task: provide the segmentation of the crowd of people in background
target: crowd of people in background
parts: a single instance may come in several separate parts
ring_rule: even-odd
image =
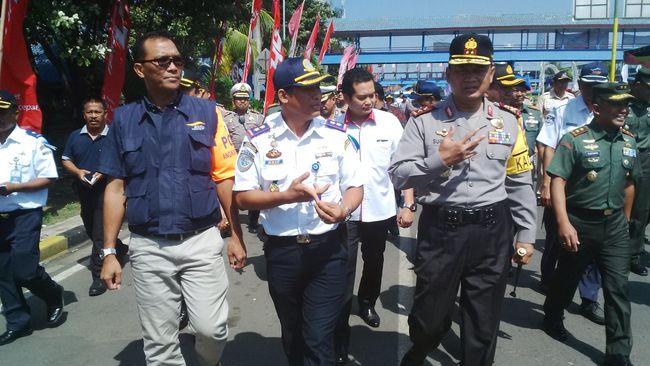
[[[552,77],[552,89],[530,102],[531,85],[507,63],[494,63],[491,39],[477,34],[459,35],[451,42],[446,76],[451,91],[446,96],[434,82],[417,81],[410,97],[388,93],[364,67],[347,70],[339,86],[304,58],[288,58],[278,65],[273,78],[278,104],[266,116],[251,109],[252,88],[242,81],[231,88],[232,108],[213,102],[198,74],[188,69],[173,40],[166,33],[152,32],[136,41],[133,68],[146,87],[145,97],[117,108],[109,126],[103,101],[90,96],[83,104],[83,128],[71,132],[62,154],[62,166],[73,179],[86,232],[91,240],[89,296],[120,288],[128,251],[147,365],[185,365],[177,334],[186,326],[195,337],[196,360],[202,365],[218,365],[228,338],[227,263],[235,270],[246,266],[247,251],[239,217],[247,209],[247,227],[263,241],[270,295],[279,320],[284,351],[290,366],[348,364],[352,308],[369,327],[381,326],[376,308],[381,286],[387,237],[411,226],[420,209],[414,268],[417,281],[409,321],[410,348],[401,361],[402,366],[422,365],[450,329],[456,301],[461,309],[461,365],[486,366],[493,364],[505,288],[512,264],[527,265],[535,251],[537,207],[543,205],[546,236],[542,257],[540,290],[545,294],[543,332],[563,343],[572,336],[564,326],[564,313],[579,288],[581,316],[604,326],[606,338],[604,366],[629,366],[632,346],[628,273],[648,276],[642,260],[650,211],[650,69],[641,67],[629,83],[611,82],[602,62],[582,65],[576,91],[567,90],[570,76],[562,70]],[[0,337],[0,346],[32,333],[30,311],[21,289],[26,288],[46,302],[47,322],[54,327],[64,321],[63,287],[52,280],[39,263],[38,246],[47,189],[58,177],[51,145],[41,136],[16,125],[17,103],[13,94],[0,90],[0,296],[8,328]],[[356,308],[352,303],[359,250],[362,261]],[[125,218],[130,232],[128,246],[117,237]],[[597,301],[602,288],[604,305]]]

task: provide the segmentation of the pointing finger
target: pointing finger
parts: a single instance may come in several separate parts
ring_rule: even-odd
[[[463,143],[468,143],[471,139],[481,128],[477,128],[467,133],[463,138]]]

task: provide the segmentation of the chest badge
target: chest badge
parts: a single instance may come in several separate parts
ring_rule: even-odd
[[[270,192],[279,192],[279,188],[278,181],[274,181],[270,184],[269,188]]]
[[[592,170],[588,172],[586,177],[588,181],[593,182],[595,182],[598,176],[598,174],[596,171]]]
[[[588,150],[594,150],[598,149],[599,146],[596,144],[588,144],[584,145],[584,148]]]
[[[434,132],[438,135],[444,138],[445,137],[447,136],[449,132],[448,130],[443,128],[442,130],[436,131]]]
[[[490,124],[493,125],[491,126],[498,130],[502,130],[504,127],[504,123],[503,119],[499,118],[494,118],[490,120]]]
[[[283,155],[282,154],[279,150],[276,149],[278,145],[274,135],[271,136],[272,140],[270,144],[272,148],[265,154],[267,158],[274,159],[276,159]]]

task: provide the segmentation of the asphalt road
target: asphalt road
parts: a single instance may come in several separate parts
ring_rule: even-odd
[[[91,246],[87,243],[45,263],[48,272],[65,287],[66,321],[56,328],[46,328],[43,302],[33,297],[28,297],[32,308],[34,333],[11,344],[0,347],[0,365],[5,366],[144,365],[141,336],[130,272],[127,265],[122,289],[91,298],[86,294],[91,278],[86,267]],[[510,297],[511,285],[507,289],[496,355],[495,365],[557,366],[599,364],[604,356],[605,329],[577,315],[577,299],[566,314],[565,324],[576,338],[565,344],[556,342],[541,331],[543,296],[537,290],[539,283],[539,262],[544,241],[538,240],[533,263],[523,270],[516,298]],[[225,366],[286,365],[281,345],[279,324],[267,289],[265,263],[260,241],[245,232],[249,255],[248,265],[241,273],[228,269],[230,283],[229,298],[230,312],[229,316],[230,338],[222,360]],[[396,365],[409,346],[407,317],[411,304],[414,281],[410,260],[414,254],[415,229],[402,230],[400,238],[391,238],[386,250],[382,291],[377,309],[382,320],[380,328],[372,329],[365,325],[357,315],[352,316],[351,365]],[[634,338],[633,361],[638,366],[650,359],[650,284],[648,278],[630,274],[630,292]],[[457,365],[460,347],[458,321],[455,316],[453,327],[438,349],[429,356],[430,365]],[[184,354],[191,354],[193,338],[190,334],[180,334]],[[537,238],[544,238],[541,229]],[[3,318],[0,328],[5,329]]]

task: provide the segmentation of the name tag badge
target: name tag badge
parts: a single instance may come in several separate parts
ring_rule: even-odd
[[[283,163],[283,159],[275,159],[271,160],[266,160],[264,161],[264,165],[269,166],[282,165]]]
[[[588,151],[586,152],[585,153],[585,157],[590,158],[596,158],[600,156],[600,151]]]
[[[625,147],[623,149],[623,155],[629,157],[636,157],[636,150],[631,148]]]
[[[488,143],[490,144],[511,145],[511,134],[503,131],[489,131],[488,134]]]

